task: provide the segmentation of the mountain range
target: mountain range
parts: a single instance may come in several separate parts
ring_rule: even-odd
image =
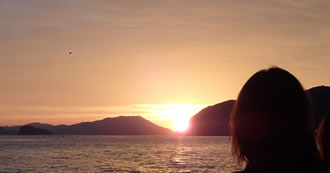
[[[172,135],[176,133],[166,128],[157,125],[147,120],[140,116],[119,116],[121,117],[109,118],[105,118],[105,119],[92,122],[84,122],[72,125],[60,125],[56,126],[48,124],[34,123],[27,124],[27,126],[38,128],[31,131],[37,133],[46,130],[47,130],[53,134],[60,135]],[[190,119],[190,128],[184,135],[201,136],[225,136],[230,135],[229,122],[231,112],[235,103],[235,100],[229,100],[218,104],[204,108]],[[306,91],[309,93],[313,102],[314,120],[314,128],[316,129],[326,112],[330,110],[330,87],[324,86],[317,86]],[[25,130],[20,126],[14,126],[10,127],[0,127],[0,135],[12,135],[21,133],[26,134]]]
[[[31,129],[26,129],[26,126],[37,128],[33,129],[35,133],[33,134],[45,134],[44,129],[56,135],[171,135],[175,133],[169,129],[159,126],[147,120],[140,116],[118,116],[120,117],[108,118],[92,122],[84,122],[76,124],[70,125],[60,125],[56,126],[48,124],[38,123],[31,123],[21,127],[19,126],[8,127],[4,127],[0,128],[0,134],[22,134],[31,135]],[[28,132],[24,130],[28,130]],[[25,127],[25,129],[22,128]]]

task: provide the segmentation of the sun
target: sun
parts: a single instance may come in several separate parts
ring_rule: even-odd
[[[189,126],[189,119],[183,118],[178,118],[174,120],[174,127],[177,132],[184,132],[188,130]]]
[[[201,105],[181,104],[162,104],[164,105],[159,105],[153,109],[153,115],[158,117],[161,119],[167,119],[172,121],[172,125],[169,125],[174,131],[182,133],[187,131],[190,127],[189,122],[191,117],[193,116],[203,108],[205,107],[205,105]]]

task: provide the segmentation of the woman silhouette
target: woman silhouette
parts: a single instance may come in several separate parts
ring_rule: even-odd
[[[312,126],[312,118],[311,101],[300,83],[293,75],[286,71],[276,67],[259,71],[250,78],[243,87],[240,92],[231,117],[232,141],[232,151],[239,164],[246,163],[245,170],[240,172],[261,172],[265,173],[280,172],[326,172],[325,167],[320,160],[314,138]]]
[[[320,154],[321,158],[328,167],[329,169],[330,167],[330,112],[328,112],[325,116],[320,124],[319,129],[318,127],[317,137]]]

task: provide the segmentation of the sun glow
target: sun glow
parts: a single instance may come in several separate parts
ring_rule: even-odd
[[[165,105],[160,105],[153,110],[153,114],[159,117],[166,117],[171,120],[172,120],[172,129],[173,129],[178,132],[184,132],[188,130],[189,128],[189,121],[191,117],[197,113],[203,108],[206,106],[202,105],[181,104],[163,104]]]
[[[174,120],[174,127],[177,132],[182,132],[186,131],[189,127],[190,126],[189,121],[189,119],[185,118],[178,118]]]

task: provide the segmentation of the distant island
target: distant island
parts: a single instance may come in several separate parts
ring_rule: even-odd
[[[0,127],[0,135],[46,135],[50,134],[59,135],[174,135],[176,133],[169,129],[157,125],[147,120],[140,116],[118,116],[120,117],[108,118],[92,122],[84,122],[72,125],[60,125],[56,126],[48,124],[36,123],[31,123],[24,126]],[[186,133],[177,133],[181,135],[202,136],[225,136],[230,135],[229,121],[232,110],[236,100],[230,100],[211,106],[206,107],[195,115],[190,120],[190,128]],[[317,86],[306,91],[310,93],[313,102],[314,114],[314,128],[316,129],[326,112],[330,110],[330,87],[326,86]]]
[[[18,135],[52,135],[52,132],[48,130],[40,128],[34,127],[29,125],[25,125],[21,127],[18,133]]]
[[[8,130],[9,127],[5,128],[7,127],[0,127],[0,135],[14,135],[18,133],[16,131]]]

